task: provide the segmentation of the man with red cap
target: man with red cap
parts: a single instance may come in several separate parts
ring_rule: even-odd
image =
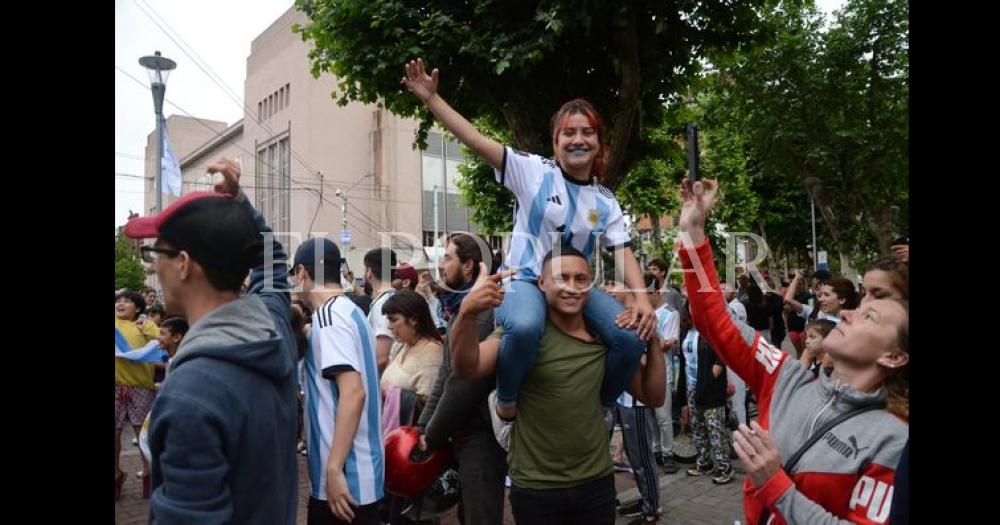
[[[152,410],[149,435],[152,475],[150,523],[167,524],[213,523],[290,524],[296,523],[298,474],[296,449],[295,346],[290,320],[290,301],[284,251],[259,213],[255,212],[238,186],[240,172],[234,163],[224,160],[209,166],[209,173],[221,172],[225,180],[215,186],[216,192],[187,193],[156,216],[132,219],[125,227],[126,237],[156,241],[141,248],[144,261],[151,262],[162,286],[167,313],[185,317],[191,326],[175,355]],[[239,296],[246,274],[252,274],[246,296]]]

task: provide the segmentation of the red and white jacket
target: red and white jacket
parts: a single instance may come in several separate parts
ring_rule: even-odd
[[[882,408],[852,417],[830,430],[803,455],[792,473],[781,469],[760,487],[756,487],[748,475],[744,484],[744,509],[748,525],[757,525],[765,507],[772,512],[767,524],[883,524],[887,522],[891,505],[895,469],[908,438],[909,425]],[[818,381],[796,360],[773,346],[747,325],[732,319],[720,289],[710,246],[707,241],[694,248],[679,248],[694,324],[725,363],[743,379],[753,392],[759,404],[759,424],[770,431],[784,463],[819,428],[840,414],[860,406],[874,404],[884,406],[887,393],[883,387],[874,393],[862,393],[831,379],[822,372]],[[699,261],[707,282],[700,281],[691,259]]]

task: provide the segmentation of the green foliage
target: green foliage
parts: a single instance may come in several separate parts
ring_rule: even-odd
[[[134,249],[132,241],[120,234],[116,234],[115,243],[115,290],[126,288],[133,290],[142,290],[144,287],[144,281],[147,273]]]

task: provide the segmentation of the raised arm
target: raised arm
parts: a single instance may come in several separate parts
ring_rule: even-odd
[[[802,310],[802,304],[794,300],[795,292],[798,288],[798,286],[803,277],[803,274],[801,270],[796,270],[793,280],[786,290],[783,300],[796,313],[800,313]]]
[[[436,68],[428,76],[422,58],[408,62],[405,66],[405,74],[401,82],[424,103],[444,127],[460,141],[485,160],[495,169],[503,170],[504,149],[503,145],[485,136],[470,122],[450,106],[437,92],[439,81],[439,72]]]

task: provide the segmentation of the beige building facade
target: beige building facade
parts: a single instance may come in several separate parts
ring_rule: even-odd
[[[184,192],[211,189],[212,179],[204,173],[206,165],[223,156],[235,159],[243,166],[241,185],[276,232],[286,232],[285,244],[290,253],[308,236],[325,235],[337,243],[356,277],[363,277],[362,255],[370,248],[384,245],[385,232],[397,232],[390,242],[403,262],[411,261],[417,268],[427,266],[434,232],[434,196],[437,192],[438,232],[477,229],[470,219],[470,211],[460,205],[455,179],[462,157],[454,140],[442,148],[442,134],[432,132],[426,152],[412,147],[417,121],[397,117],[375,105],[356,103],[340,106],[331,98],[337,79],[327,74],[315,80],[310,73],[309,45],[290,29],[294,23],[306,24],[306,17],[291,7],[252,42],[244,88],[245,117],[232,125],[173,115],[166,120],[173,153],[180,159]],[[145,209],[148,214],[155,206],[152,162],[147,160]],[[150,134],[145,158],[155,158],[155,132]],[[342,243],[342,231],[349,233],[350,243]],[[164,194],[164,206],[174,199]],[[493,238],[494,247],[500,248],[499,238]]]

